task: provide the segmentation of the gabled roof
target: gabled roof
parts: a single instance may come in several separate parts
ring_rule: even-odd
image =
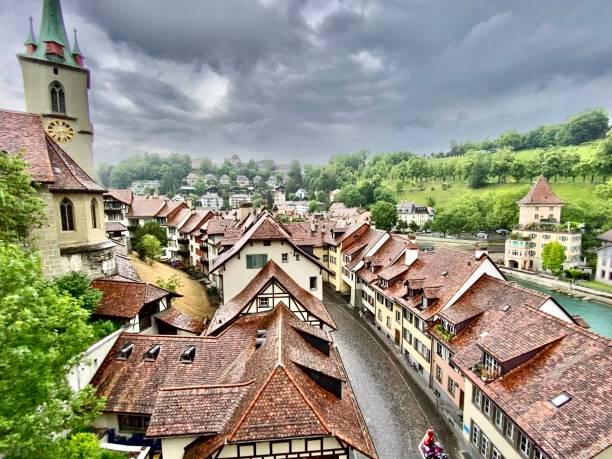
[[[170,214],[178,209],[187,208],[188,206],[184,202],[170,201],[164,201],[165,205],[157,212],[156,217],[165,217],[170,218]]]
[[[251,226],[246,229],[240,238],[234,242],[230,248],[222,252],[215,260],[209,271],[214,272],[234,256],[239,253],[247,242],[251,240],[285,240],[301,254],[322,269],[328,271],[329,269],[321,264],[319,260],[301,248],[291,241],[290,233],[279,224],[275,222],[268,212],[262,212]]]
[[[143,217],[154,218],[158,213],[166,204],[166,200],[159,198],[134,196],[128,212],[127,217],[131,217],[135,218],[140,217],[145,218]]]
[[[103,192],[107,191],[93,179],[56,143],[45,133],[41,115],[29,113],[0,110],[0,150],[4,150],[13,155],[22,153],[33,181],[49,184],[49,191]]]
[[[93,313],[97,316],[131,319],[135,317],[144,305],[158,300],[165,297],[169,297],[182,296],[177,294],[147,283],[135,281],[121,281],[101,278],[92,281],[92,287],[102,291],[103,295],[100,303]]]
[[[564,204],[564,201],[557,197],[553,191],[547,179],[542,175],[540,175],[525,197],[523,197],[517,204],[524,205],[557,205]]]
[[[299,303],[310,313],[335,330],[336,326],[323,303],[309,292],[302,288],[271,259],[245,287],[242,291],[228,302],[220,306],[217,310],[208,328],[208,334],[216,334],[239,316],[240,314],[257,295],[272,281],[276,281]]]
[[[179,231],[180,233],[189,234],[199,231],[202,226],[207,220],[207,219],[211,218],[213,214],[211,212],[203,210],[194,210],[192,214],[182,226]]]
[[[511,418],[551,459],[572,458],[592,458],[612,445],[612,372],[611,341],[590,332],[577,325],[566,322],[526,304],[517,297],[507,309],[504,302],[491,307],[474,318],[448,343],[456,351],[451,359],[468,378]],[[523,356],[518,365],[512,364],[507,372],[485,384],[472,370],[473,365],[482,362],[483,348],[505,362],[519,355]],[[558,408],[550,400],[563,393],[569,394],[571,400]]]
[[[230,219],[213,218],[206,223],[206,234],[213,235],[224,234],[226,228],[234,223],[234,221]]]
[[[181,223],[186,221],[186,219],[190,216],[192,211],[187,206],[183,207],[176,206],[175,211],[168,214],[169,215],[166,222],[164,226],[171,227],[178,227]]]
[[[127,227],[120,222],[112,221],[108,222],[105,222],[105,231],[108,232],[115,232],[126,231]]]
[[[92,380],[100,396],[106,397],[106,412],[143,414],[151,416],[146,437],[199,436],[198,440],[186,447],[185,458],[207,457],[225,443],[333,435],[372,459],[377,455],[337,351],[332,347],[321,350],[303,334],[319,333],[316,328],[301,322],[281,303],[270,312],[240,317],[220,335],[194,337],[121,334]],[[316,375],[323,375],[338,386],[338,393],[332,393],[317,382]],[[189,345],[195,348],[192,364],[180,363],[180,356]],[[116,359],[117,352],[127,343],[134,344],[130,356],[124,360]],[[160,345],[159,353],[153,361],[145,361],[142,355],[154,345]],[[265,339],[259,347],[254,344],[259,330],[265,330]]]
[[[127,205],[131,204],[134,197],[132,190],[128,189],[109,189],[103,196],[109,196]]]
[[[202,333],[206,330],[206,326],[203,321],[191,318],[186,315],[174,307],[172,307],[163,311],[155,316],[155,319],[181,330],[184,330],[198,335]]]

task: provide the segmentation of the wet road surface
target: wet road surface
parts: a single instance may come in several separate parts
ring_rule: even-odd
[[[325,295],[324,301],[338,328],[333,337],[342,359],[380,459],[421,459],[417,447],[428,427],[432,425],[452,459],[461,458],[459,454],[460,447],[454,434],[442,418],[429,398],[423,393],[423,389],[414,382],[411,375],[396,360],[396,356],[381,342],[381,338],[348,307],[342,298],[328,291]]]

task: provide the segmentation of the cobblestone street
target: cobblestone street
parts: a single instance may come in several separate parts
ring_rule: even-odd
[[[452,459],[461,457],[459,444],[454,434],[438,412],[432,402],[408,372],[397,360],[397,356],[385,346],[380,337],[335,293],[326,290],[324,302],[338,327],[338,331],[333,333],[335,342],[339,350],[378,453],[380,459],[402,459],[421,458],[417,447],[427,428],[432,425]]]

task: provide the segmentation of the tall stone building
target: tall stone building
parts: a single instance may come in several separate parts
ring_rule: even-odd
[[[67,39],[59,0],[44,0],[42,21],[38,40],[35,36],[31,22],[29,35],[25,43],[26,51],[18,56],[23,72],[27,113],[0,109],[0,150],[23,157],[31,177],[45,206],[42,227],[33,231],[33,243],[40,254],[44,276],[51,278],[70,271],[83,271],[93,278],[117,273],[114,243],[107,238],[104,226],[104,212],[103,194],[106,190],[92,178],[92,145],[93,135],[90,121],[88,100],[89,72],[83,66],[83,59],[75,36],[72,49]]]
[[[26,108],[28,112],[41,114],[44,128],[47,134],[65,150],[88,174],[93,175],[93,160],[92,155],[93,127],[90,120],[88,94],[90,79],[89,71],[84,66],[84,59],[79,47],[75,28],[72,47],[69,42],[64,24],[61,7],[59,0],[43,0],[43,14],[38,38],[35,36],[31,17],[29,34],[25,42],[25,52],[17,55],[23,74]]]

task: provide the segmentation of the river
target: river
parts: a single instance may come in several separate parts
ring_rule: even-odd
[[[580,315],[590,326],[590,330],[608,338],[612,338],[612,306],[608,306],[604,304],[575,298],[565,294],[554,291],[539,285],[514,278],[510,278],[510,280],[531,289],[536,290],[551,296],[560,304],[564,307],[566,311],[572,315]]]

